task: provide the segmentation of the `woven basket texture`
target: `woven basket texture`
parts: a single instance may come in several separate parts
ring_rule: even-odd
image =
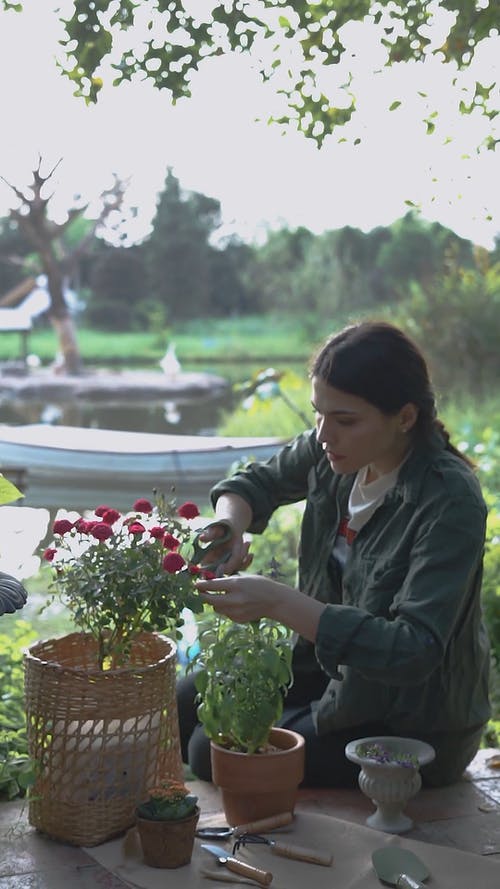
[[[97,666],[96,642],[88,634],[74,633],[60,638],[38,642],[25,652],[25,691],[29,753],[38,765],[39,775],[30,793],[29,824],[52,837],[75,845],[94,846],[122,833],[134,823],[135,807],[144,798],[147,787],[155,784],[162,775],[183,780],[175,690],[176,672],[176,647],[173,641],[159,634],[143,634],[134,642],[128,666],[103,672]]]

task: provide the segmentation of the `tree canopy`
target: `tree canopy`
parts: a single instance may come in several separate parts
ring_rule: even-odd
[[[173,102],[191,94],[193,76],[213,57],[235,53],[248,54],[261,78],[274,82],[277,92],[285,96],[287,109],[278,120],[293,125],[320,144],[327,135],[350,120],[356,107],[352,75],[359,61],[346,47],[346,27],[361,22],[371,25],[379,50],[374,56],[373,73],[405,61],[422,62],[431,58],[451,66],[456,93],[454,100],[463,114],[479,109],[492,120],[498,113],[498,86],[491,66],[485,83],[475,78],[468,88],[458,85],[459,73],[472,68],[479,49],[489,40],[499,40],[500,4],[494,0],[292,0],[130,0],[74,0],[71,16],[57,11],[62,23],[64,59],[59,63],[67,76],[74,82],[76,94],[93,103],[107,78],[117,85],[138,77],[152,81],[157,88],[169,91]],[[325,72],[337,74],[335,88],[325,88]],[[5,9],[22,10],[22,2],[0,0]],[[486,146],[493,148],[497,142],[492,135]],[[402,103],[396,96],[391,109]]]

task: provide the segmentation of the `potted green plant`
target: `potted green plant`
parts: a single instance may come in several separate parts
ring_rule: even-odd
[[[138,805],[136,812],[136,823],[141,845],[144,861],[149,866],[163,868],[177,868],[189,863],[192,856],[196,828],[200,813],[197,797],[189,792],[183,783],[166,778],[161,780],[153,787],[148,790],[147,799]]]
[[[192,521],[200,514],[195,503],[178,506],[160,495],[154,505],[147,499],[138,499],[130,512],[123,515],[108,505],[99,506],[92,517],[70,515],[56,520],[53,527],[55,541],[43,554],[54,570],[53,594],[61,598],[73,617],[78,631],[60,638],[37,642],[25,654],[26,702],[30,754],[38,766],[37,779],[30,798],[29,817],[32,825],[53,837],[78,845],[94,845],[122,832],[133,823],[136,804],[161,774],[179,779],[182,774],[175,689],[176,671],[176,637],[180,632],[185,607],[195,612],[202,609],[193,583],[202,570],[190,561],[194,539]]]
[[[292,681],[291,661],[292,655],[290,630],[277,623],[266,619],[244,624],[235,623],[218,617],[213,624],[200,633],[200,650],[190,666],[197,669],[195,682],[198,695],[198,716],[210,741],[213,781],[220,788],[226,820],[231,825],[246,823],[287,811],[293,811],[298,786],[303,779],[304,759],[304,739],[297,733],[275,726],[282,713],[284,698]]]

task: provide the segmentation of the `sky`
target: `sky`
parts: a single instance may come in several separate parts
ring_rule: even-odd
[[[284,111],[272,85],[262,83],[245,57],[210,61],[193,82],[193,97],[172,106],[167,93],[144,83],[103,89],[97,106],[89,106],[73,96],[71,83],[58,72],[54,60],[58,37],[56,17],[48,0],[26,0],[23,14],[0,12],[0,116],[3,136],[0,145],[0,175],[21,189],[28,184],[39,154],[50,167],[63,158],[54,177],[54,214],[61,213],[77,192],[91,201],[110,185],[113,172],[129,180],[127,202],[140,210],[128,231],[130,242],[147,236],[169,165],[184,189],[202,192],[221,201],[224,234],[237,234],[248,240],[262,240],[269,228],[305,226],[315,233],[350,225],[367,231],[378,225],[388,225],[408,211],[407,200],[419,206],[425,219],[442,223],[475,243],[490,248],[500,229],[500,150],[476,153],[476,147],[487,134],[489,124],[479,113],[462,117],[451,110],[449,87],[452,72],[437,64],[399,66],[373,78],[366,63],[375,59],[377,49],[369,32],[355,25],[346,36],[356,67],[358,113],[347,134],[351,141],[339,143],[340,134],[328,137],[321,150],[300,134],[266,122],[270,115]],[[500,81],[500,38],[486,43],[477,64]],[[0,180],[0,215],[6,215],[14,199],[11,190]],[[427,137],[422,119],[426,110],[439,110],[434,136]],[[386,110],[395,98],[403,100],[396,112]],[[361,136],[360,145],[351,145],[354,137]],[[428,98],[416,95],[419,88]]]

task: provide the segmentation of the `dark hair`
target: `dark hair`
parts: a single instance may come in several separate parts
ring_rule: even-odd
[[[428,442],[437,429],[445,439],[446,448],[471,465],[470,461],[451,444],[448,432],[437,416],[435,397],[426,361],[416,344],[399,328],[384,322],[362,322],[346,328],[339,333],[329,338],[311,362],[310,375],[319,377],[331,386],[364,399],[388,415],[394,415],[407,403],[413,403],[418,409],[418,416],[415,426],[415,436]]]

